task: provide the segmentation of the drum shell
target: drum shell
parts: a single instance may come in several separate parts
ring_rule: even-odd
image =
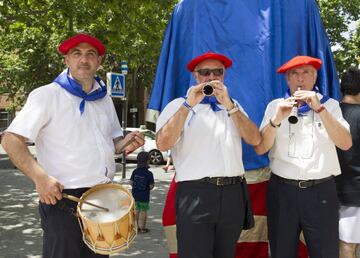
[[[79,203],[77,207],[77,212],[81,229],[83,233],[83,240],[88,247],[96,253],[108,255],[119,252],[124,249],[127,249],[136,236],[137,232],[137,227],[135,219],[134,200],[130,192],[122,186],[117,184],[104,184],[95,186],[84,193],[80,199],[85,200],[91,194],[104,189],[115,189],[124,192],[129,198],[130,203],[129,208],[124,215],[114,221],[104,222],[98,222],[84,216],[81,209],[83,204]]]

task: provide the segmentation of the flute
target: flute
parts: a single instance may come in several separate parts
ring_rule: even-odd
[[[289,123],[294,124],[296,124],[298,121],[298,105],[299,105],[297,101],[296,105],[295,103],[288,118]],[[298,85],[297,90],[301,90],[301,88],[303,87],[299,86]]]

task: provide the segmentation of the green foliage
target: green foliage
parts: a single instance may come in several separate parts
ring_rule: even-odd
[[[99,73],[103,78],[108,71],[119,71],[119,62],[127,59],[134,85],[145,87],[151,87],[155,72],[164,32],[174,6],[178,0],[105,0],[101,1],[97,0],[0,0],[0,94],[7,93],[15,106],[21,105],[29,92],[35,88],[48,83],[65,67],[61,55],[56,52],[57,46],[62,40],[79,32],[87,32],[101,39],[107,45],[107,56]],[[360,0],[318,0],[322,18],[332,45],[337,47],[334,53],[338,69],[341,72],[352,64],[356,64],[355,56],[360,56],[360,22],[357,23],[357,29],[350,34],[350,39],[344,38],[344,33],[347,29],[350,22],[359,20],[360,8]]]
[[[64,68],[62,56],[56,52],[59,42],[79,32],[87,32],[101,39],[107,47],[107,56],[100,72],[103,79],[107,71],[118,71],[120,60],[127,60],[129,64],[129,71],[135,73],[135,84],[150,87],[154,76],[161,45],[163,35],[172,10],[177,1],[163,0],[156,1],[144,0],[127,0],[123,1],[113,0],[102,1],[94,0],[81,0],[77,1],[63,0],[9,0],[0,2],[0,94],[8,93],[10,98],[14,103],[14,107],[22,104],[27,95],[32,89],[51,82],[54,78]]]
[[[360,40],[359,36],[360,32],[360,0],[319,0],[318,2],[323,22],[334,50],[333,51],[338,71],[341,74],[351,66],[357,66],[358,62],[355,58],[360,56]],[[349,32],[348,38],[345,37],[345,34],[348,30],[348,26],[353,22],[357,23],[354,31]]]

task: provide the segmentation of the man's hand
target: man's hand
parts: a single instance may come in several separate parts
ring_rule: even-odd
[[[309,106],[311,108],[314,110],[318,110],[321,106],[321,104],[316,92],[312,91],[299,90],[294,93],[294,98],[295,96],[296,100],[300,100],[306,102]]]
[[[297,103],[294,97],[290,97],[286,99],[285,99],[278,103],[274,117],[271,119],[274,124],[280,124],[282,120],[290,115],[292,109]]]
[[[223,105],[226,109],[231,110],[234,106],[234,105],[230,98],[226,87],[222,82],[217,80],[212,80],[214,81],[201,83],[197,85],[192,87],[189,92],[186,100],[188,104],[192,107],[196,105],[202,101],[204,97],[203,88],[206,85],[210,85],[212,86],[214,90],[213,94],[216,98],[219,103]]]
[[[145,144],[144,135],[138,131],[134,131],[125,136],[127,137],[125,137],[123,140],[125,145],[125,153],[126,155],[132,152]]]
[[[115,142],[116,153],[121,153],[125,151],[125,155],[126,155],[132,152],[138,148],[144,145],[145,141],[144,139],[144,135],[138,131],[133,131],[125,136],[124,138],[120,138],[120,137],[114,140]]]
[[[219,103],[225,107],[228,110],[232,109],[234,106],[234,105],[230,98],[228,93],[227,88],[221,81],[215,80],[208,83],[209,84],[214,88],[214,95]]]
[[[48,205],[51,204],[55,205],[57,201],[62,199],[62,191],[64,187],[62,184],[53,177],[48,175],[44,175],[34,180],[38,194],[39,194],[40,202],[48,204]]]
[[[191,107],[193,107],[198,104],[202,101],[204,97],[203,88],[206,85],[210,83],[200,83],[200,84],[193,86],[188,93],[188,95],[186,101]]]
[[[35,183],[37,192],[38,192],[41,202],[48,204],[55,204],[58,200],[62,199],[61,191],[63,190],[64,186],[53,177],[49,176],[45,170],[40,166],[29,151],[26,145],[26,138],[20,135],[14,134],[15,133],[6,132],[3,136],[2,145],[8,154],[11,160],[18,168],[21,171],[31,179]]]

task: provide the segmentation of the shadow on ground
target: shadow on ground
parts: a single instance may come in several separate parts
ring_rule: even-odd
[[[30,258],[41,257],[42,239],[42,232],[37,208],[38,196],[34,189],[34,184],[18,170],[1,170],[0,177],[1,184],[0,195],[0,258],[11,258],[23,257]],[[156,181],[156,188],[152,191],[151,202],[151,206],[148,218],[148,227],[151,231],[146,234],[139,234],[134,241],[130,248],[117,255],[112,255],[112,257],[140,257],[147,258],[151,257],[162,258],[168,257],[166,243],[161,222],[161,215],[167,190],[169,185],[169,181]],[[128,184],[125,179],[124,184]]]

